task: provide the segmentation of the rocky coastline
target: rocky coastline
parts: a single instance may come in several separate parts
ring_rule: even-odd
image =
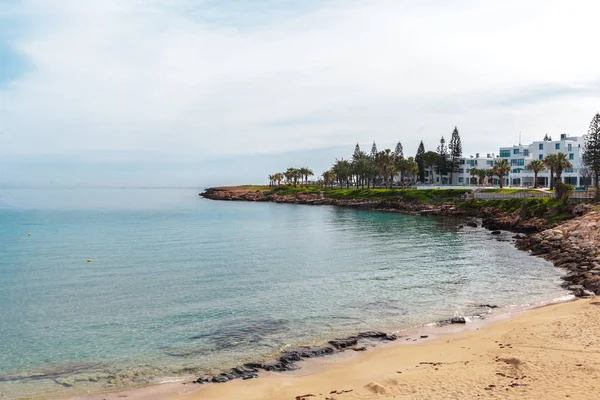
[[[567,269],[562,286],[578,297],[592,297],[600,292],[600,211],[592,211],[594,206],[583,204],[574,207],[571,211],[573,219],[559,225],[550,223],[547,219],[527,217],[518,212],[509,213],[503,212],[494,207],[483,207],[465,210],[458,208],[454,203],[440,204],[424,204],[393,201],[351,200],[326,198],[313,194],[281,195],[223,187],[208,189],[199,195],[211,200],[234,201],[267,202],[310,205],[328,205],[363,210],[407,213],[417,215],[472,217],[481,219],[483,227],[495,234],[502,230],[518,233],[515,237],[517,248],[550,261],[556,266]],[[320,357],[349,350],[356,351],[363,351],[367,349],[363,344],[371,344],[375,341],[391,341],[399,339],[396,335],[379,332],[363,332],[355,336],[331,341],[326,346],[305,348],[284,352],[276,361],[269,363],[249,363],[218,375],[200,377],[193,383],[221,383],[236,379],[248,379],[257,378],[259,370],[280,372],[298,369],[297,363],[308,358]],[[461,324],[466,322],[464,318],[451,318],[438,324]],[[479,226],[477,222],[471,220],[465,223],[471,226]],[[493,305],[480,305],[489,308],[497,308]]]

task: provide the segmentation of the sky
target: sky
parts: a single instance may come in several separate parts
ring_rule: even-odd
[[[600,110],[600,53],[598,49],[600,2],[576,0],[507,0],[500,2],[468,0],[301,0],[0,0],[0,184],[129,185],[205,185],[267,182],[267,175],[291,167],[309,166],[319,175],[337,158],[350,157],[357,142],[368,152],[374,140],[380,150],[401,142],[407,154],[414,154],[422,139],[427,150],[435,150],[441,136],[448,138],[456,125],[460,131],[465,156],[498,151],[498,147],[517,144],[520,132],[524,143],[550,136],[585,134],[593,115]]]

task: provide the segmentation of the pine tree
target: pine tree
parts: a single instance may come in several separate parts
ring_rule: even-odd
[[[397,161],[402,158],[404,158],[403,149],[401,142],[398,142],[395,149],[395,153],[394,153],[396,161]]]
[[[416,154],[415,158],[418,168],[419,182],[424,183],[425,179],[425,168],[424,164],[423,155],[425,154],[425,150],[424,146],[423,141],[421,141]]]
[[[375,160],[376,157],[378,152],[377,149],[376,143],[374,141],[371,149],[371,153],[370,155],[372,160]]]
[[[352,158],[354,159],[352,160],[356,160],[360,157],[361,153],[361,150],[359,144],[357,143],[355,147],[354,153]]]
[[[455,127],[453,132],[451,138],[448,148],[450,153],[449,156],[450,159],[448,168],[450,173],[450,184],[454,183],[453,182],[453,173],[458,172],[460,159],[462,155],[462,147],[459,133],[457,127]]]
[[[446,146],[444,137],[442,135],[437,151],[438,156],[436,168],[436,173],[442,176],[442,177],[448,173],[448,150]]]
[[[593,118],[590,124],[588,132],[585,138],[585,142],[583,156],[583,161],[595,177],[596,185],[596,197],[600,200],[600,179],[599,181],[600,173],[600,113],[597,113]]]

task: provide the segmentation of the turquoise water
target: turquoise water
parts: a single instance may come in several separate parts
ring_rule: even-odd
[[[110,389],[122,385],[139,384],[213,370],[268,356],[287,346],[314,343],[368,329],[394,330],[451,317],[458,309],[466,314],[481,312],[479,302],[502,305],[535,303],[564,294],[558,286],[560,272],[547,262],[515,250],[508,240],[498,239],[482,229],[458,228],[461,221],[333,208],[260,203],[218,202],[198,198],[198,189],[66,189],[0,188],[0,398],[46,394],[58,395]]]

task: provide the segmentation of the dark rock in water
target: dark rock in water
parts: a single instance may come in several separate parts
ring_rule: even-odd
[[[428,338],[428,335],[422,335],[419,337],[423,339]]]
[[[478,226],[478,224],[474,222],[468,222],[465,224],[469,227],[477,228]]]
[[[485,308],[489,308],[494,309],[499,307],[496,305],[484,304],[480,304],[479,307]]]
[[[465,227],[463,225],[459,225],[458,228],[458,229],[462,229]]]
[[[364,346],[356,348],[353,348],[351,349],[358,352],[359,351],[365,351],[368,349]]]
[[[210,377],[200,377],[196,380],[192,382],[195,383],[200,384],[207,383],[208,383],[212,381],[212,378]]]
[[[516,235],[515,236],[514,234],[513,239],[522,240],[520,239],[525,239],[526,237],[526,236],[518,234]]]
[[[254,373],[255,374],[247,374],[242,376],[242,379],[245,380],[256,378],[258,378],[258,375]]]
[[[260,363],[251,363],[253,362],[244,364],[244,368],[245,367],[249,369],[254,370],[263,369],[263,365]]]
[[[255,373],[259,370],[256,368],[252,368],[238,367],[234,367],[231,372],[236,375],[242,376],[248,374]]]
[[[386,340],[391,341],[397,340],[397,335],[393,334],[389,334],[385,336]]]
[[[216,376],[212,378],[212,382],[219,383],[224,383],[229,381],[229,379],[225,376]]]
[[[338,349],[342,349],[356,345],[358,342],[358,338],[356,337],[349,337],[349,338],[330,341],[329,342],[331,345]]]
[[[331,347],[327,346],[323,347],[319,347],[313,348],[309,351],[309,353],[312,357],[316,357],[323,356],[328,354],[332,354],[335,350]]]
[[[454,317],[450,320],[451,324],[465,324],[466,322],[465,318],[463,317]]]
[[[501,233],[501,231],[497,230],[495,230],[490,233],[493,235],[500,235]]]
[[[582,298],[594,297],[595,293],[591,291],[586,289],[584,286],[580,285],[572,285],[568,287],[568,290],[572,291],[574,296]]]
[[[302,360],[302,356],[298,352],[294,351],[286,353],[280,357],[279,361],[284,364],[292,364],[297,361],[301,361]]]
[[[362,338],[384,338],[388,335],[384,332],[376,331],[369,331],[367,332],[363,332],[358,334],[357,337]]]

